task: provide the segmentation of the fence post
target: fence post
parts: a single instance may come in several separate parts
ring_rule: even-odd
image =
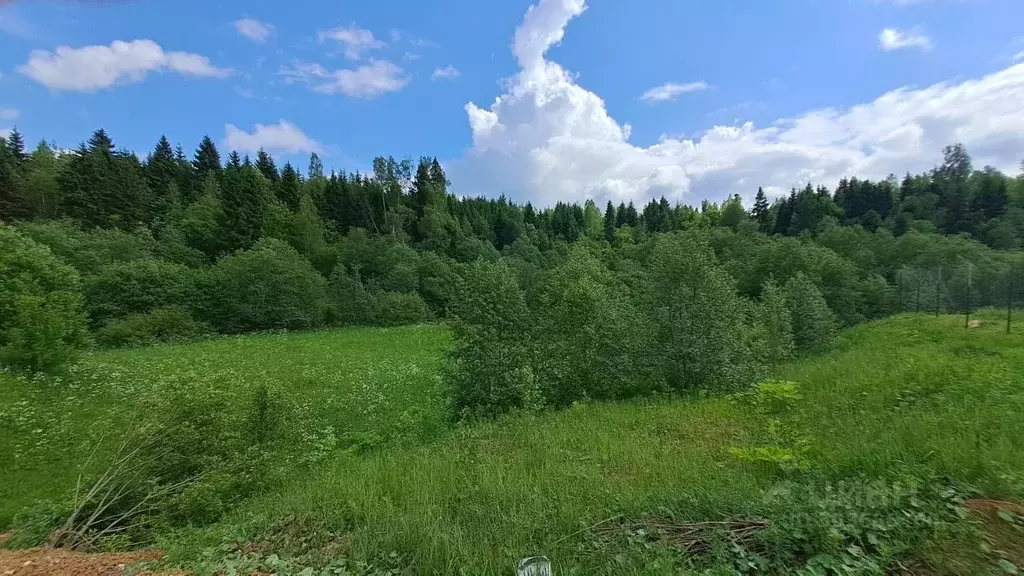
[[[916,301],[915,312],[920,314],[921,308],[921,282],[922,284],[921,270],[917,269],[915,274],[916,280]]]
[[[903,269],[901,268],[898,272],[898,300],[897,313],[902,313],[902,288],[903,284],[902,279],[903,275],[902,273]]]
[[[1011,333],[1012,304],[1013,284],[1013,269],[1012,262],[1008,273],[1007,286],[1007,310],[1006,331],[1007,335]]]
[[[971,262],[967,262],[968,279],[965,306],[965,329],[969,329],[970,325],[971,300],[972,278],[972,266]]]

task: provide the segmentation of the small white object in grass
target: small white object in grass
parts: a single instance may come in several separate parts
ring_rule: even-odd
[[[518,563],[517,568],[517,576],[552,576],[551,566],[548,558],[544,556],[522,558]]]

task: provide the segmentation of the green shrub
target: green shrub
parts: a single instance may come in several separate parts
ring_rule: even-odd
[[[91,322],[98,326],[107,321],[150,312],[158,308],[177,307],[194,308],[198,306],[198,292],[195,285],[195,271],[182,265],[156,260],[146,259],[109,265],[100,270],[98,274],[88,279],[85,285],[86,308]]]
[[[431,314],[429,309],[421,296],[416,293],[390,292],[377,293],[374,299],[374,317],[377,324],[384,326],[394,326],[416,324],[426,322],[431,319]]]
[[[340,264],[332,272],[327,288],[330,305],[328,311],[328,323],[335,325],[368,325],[373,323],[374,317],[374,302],[373,298],[363,285],[358,276],[349,273],[344,265]]]
[[[806,276],[798,272],[784,287],[787,302],[791,315],[794,339],[797,349],[806,352],[816,352],[826,349],[836,337],[837,323],[835,316],[817,287]]]
[[[83,230],[80,225],[70,220],[19,223],[17,228],[20,233],[50,248],[52,253],[74,268],[83,276],[95,273],[100,268],[113,263],[152,258],[157,249],[156,241],[146,228],[131,232],[120,229],[105,229]]]
[[[540,400],[531,360],[529,329],[532,319],[522,291],[515,279],[514,273],[502,262],[489,262],[481,259],[468,267],[465,276],[459,280],[452,311],[455,318],[452,327],[454,345],[448,354],[443,376],[450,391],[450,413],[455,418],[493,417],[515,409],[529,409],[538,406]]]
[[[53,255],[47,247],[40,245],[9,227],[0,226],[0,362],[37,371],[55,369],[72,358],[76,351],[88,343],[79,276],[75,270]]]
[[[694,234],[656,236],[649,262],[650,285],[647,304],[652,313],[660,349],[658,359],[666,382],[674,390],[726,391],[740,388],[753,382],[761,368],[751,347],[750,328],[746,313],[748,306],[736,292],[732,279],[726,271],[720,267],[714,254],[704,239]]]
[[[211,333],[212,329],[207,324],[195,320],[188,311],[180,308],[159,308],[145,314],[136,314],[108,322],[96,332],[95,337],[99,345],[109,347],[132,346],[144,346],[158,343],[192,339]]]
[[[581,245],[573,245],[565,263],[556,268],[541,287],[535,314],[537,321],[534,338],[537,354],[534,364],[545,403],[554,406],[566,406],[575,401],[588,399],[603,400],[630,397],[653,391],[656,387],[645,359],[645,351],[650,348],[647,326],[626,296],[626,290],[617,282],[604,265]]]
[[[763,285],[761,297],[756,308],[758,331],[763,343],[759,349],[763,360],[767,364],[776,365],[789,359],[793,356],[795,346],[791,314],[789,309],[784,291],[774,282],[770,280]]]
[[[272,329],[304,329],[324,324],[327,306],[326,282],[306,259],[285,242],[274,239],[263,239],[249,250],[237,252],[219,261],[208,278],[208,309],[205,315],[219,331],[228,333]]]

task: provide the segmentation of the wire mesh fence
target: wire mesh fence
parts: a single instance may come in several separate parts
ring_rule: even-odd
[[[892,311],[896,313],[909,312],[941,314],[960,314],[964,316],[965,327],[971,327],[971,316],[980,309],[991,308],[1005,310],[1006,331],[1011,333],[1015,319],[1015,310],[1024,307],[1024,266],[1019,254],[1015,254],[1001,261],[975,262],[964,259],[923,267],[902,267],[897,270],[893,279]]]

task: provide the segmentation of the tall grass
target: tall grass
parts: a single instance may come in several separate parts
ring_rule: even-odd
[[[784,365],[776,376],[796,383],[802,396],[791,419],[810,441],[806,469],[789,470],[737,461],[729,448],[757,444],[766,437],[765,422],[728,398],[659,398],[623,404],[580,404],[560,412],[522,415],[450,429],[444,421],[444,394],[436,374],[449,337],[443,328],[419,328],[250,336],[189,345],[103,353],[91,357],[62,382],[19,380],[0,374],[4,417],[0,424],[0,525],[36,498],[57,496],[72,485],[91,429],[110,429],[128,400],[156,387],[186,380],[247,394],[260,382],[309,405],[308,415],[337,427],[340,449],[313,470],[297,471],[283,486],[247,502],[212,527],[185,529],[163,535],[170,562],[202,568],[226,541],[260,541],[276,531],[299,530],[301,548],[314,536],[331,540],[330,554],[415,573],[509,574],[519,557],[541,554],[551,557],[558,574],[675,574],[688,564],[665,547],[604,542],[589,528],[611,518],[668,518],[688,522],[734,518],[773,518],[772,497],[789,490],[793,502],[821,487],[854,478],[899,482],[943,476],[993,497],[1012,499],[1024,496],[1024,335],[1005,334],[1000,313],[981,311],[977,328],[965,329],[962,317],[902,315],[846,330],[830,352]]]

